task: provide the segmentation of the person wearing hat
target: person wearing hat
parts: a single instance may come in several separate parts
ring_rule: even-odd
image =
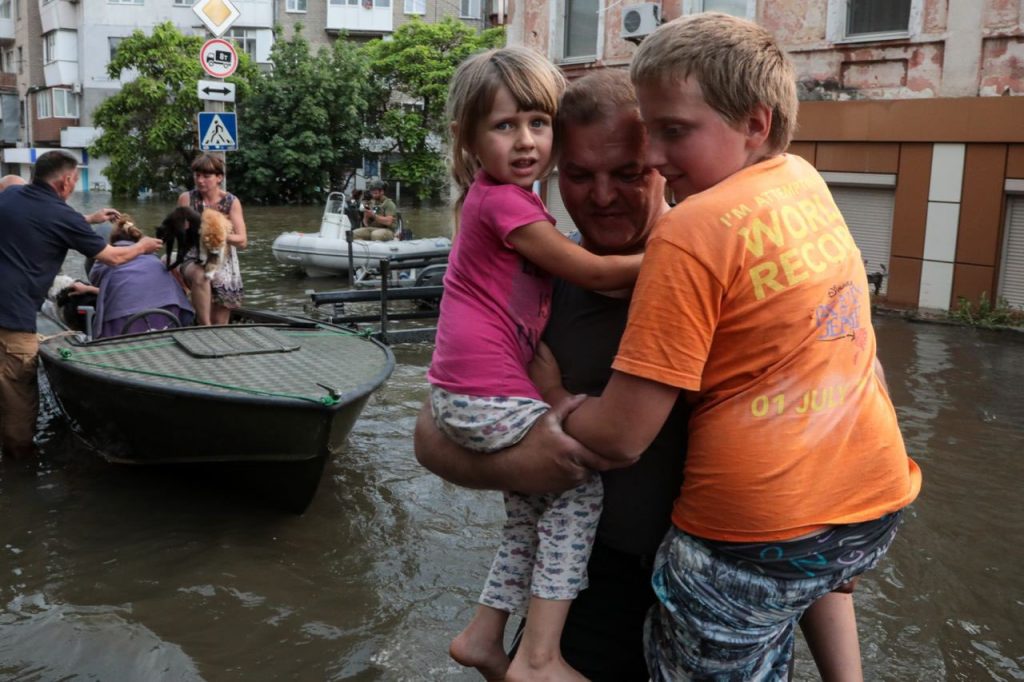
[[[357,239],[370,239],[376,241],[388,241],[394,238],[396,225],[397,207],[393,200],[385,196],[386,184],[383,180],[374,180],[369,185],[369,199],[365,198],[362,226],[353,230],[353,237]]]

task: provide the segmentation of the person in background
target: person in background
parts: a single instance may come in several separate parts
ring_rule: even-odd
[[[362,225],[363,212],[362,209],[363,203],[362,199],[363,195],[363,191],[359,189],[354,189],[345,203],[344,211],[349,220],[350,225],[350,229],[356,229]]]
[[[373,180],[368,187],[369,199],[363,194],[364,207],[362,214],[361,227],[354,229],[353,237],[357,239],[370,239],[376,241],[391,241],[395,235],[397,216],[397,207],[394,201],[385,195],[387,184],[381,180]]]
[[[223,160],[210,154],[201,154],[191,164],[196,188],[180,195],[177,202],[177,206],[188,206],[200,213],[206,208],[217,209],[231,220],[232,228],[227,241],[228,245],[227,254],[211,279],[206,278],[203,266],[199,262],[198,248],[190,250],[181,266],[181,274],[189,289],[197,323],[201,325],[227,325],[232,309],[242,306],[243,285],[237,251],[247,247],[247,232],[241,202],[237,197],[221,188],[225,169]]]
[[[82,215],[67,205],[66,200],[74,191],[79,175],[77,160],[67,152],[51,151],[40,155],[36,161],[31,184],[0,191],[0,213],[4,218],[4,226],[0,233],[0,289],[5,293],[0,300],[0,420],[0,447],[5,458],[22,458],[34,455],[33,441],[38,410],[36,316],[70,248],[108,265],[117,265],[161,249],[162,241],[147,236],[128,246],[110,246],[90,228]]]
[[[129,318],[143,310],[163,309],[175,316],[181,326],[191,325],[194,318],[194,311],[179,283],[166,268],[158,256],[148,254],[114,267],[97,262],[89,272],[90,286],[77,283],[73,286],[79,291],[98,294],[93,336],[99,338],[165,328],[171,325],[171,318],[155,314],[137,320],[126,326]],[[115,224],[110,240],[114,246],[128,246],[142,239],[142,232],[129,219]]]
[[[673,501],[679,493],[686,449],[688,406],[680,399],[657,437],[635,466],[603,471],[604,505],[588,567],[589,585],[573,602],[560,641],[565,662],[593,682],[645,682],[650,678],[643,652],[643,624],[650,607],[658,603],[650,583],[655,553],[669,526]],[[559,189],[565,206],[579,230],[582,246],[598,254],[626,254],[642,252],[656,220],[667,211],[664,177],[645,165],[646,136],[632,84],[625,70],[603,69],[572,82],[562,97],[555,127],[561,142]],[[448,481],[470,488],[501,490],[513,487],[527,493],[546,493],[578,486],[590,472],[587,466],[606,467],[607,463],[565,435],[559,423],[572,406],[565,403],[543,417],[517,445],[484,457],[453,444],[435,427],[429,404],[420,411],[415,434],[415,456],[423,466]],[[631,297],[602,295],[559,280],[555,282],[551,315],[542,340],[550,347],[569,391],[578,394],[599,395],[610,377],[611,365],[626,322]],[[860,680],[860,655],[851,595],[831,593],[814,605],[800,623],[825,682]]]

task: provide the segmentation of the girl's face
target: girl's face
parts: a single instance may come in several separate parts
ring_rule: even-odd
[[[517,185],[528,189],[548,170],[552,152],[553,138],[552,117],[546,113],[539,111],[520,111],[509,90],[503,86],[497,92],[490,114],[479,123],[472,140],[473,152],[486,172],[499,183]]]
[[[194,178],[196,189],[201,193],[208,193],[219,188],[223,176],[218,174],[195,172]]]

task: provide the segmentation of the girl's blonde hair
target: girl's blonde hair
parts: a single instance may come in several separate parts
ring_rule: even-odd
[[[477,127],[490,113],[498,90],[503,86],[510,92],[520,111],[540,111],[554,118],[557,113],[558,103],[566,84],[565,78],[552,63],[536,51],[521,47],[507,47],[485,51],[469,57],[460,64],[450,82],[446,113],[449,122],[450,144],[449,168],[453,179],[459,190],[455,205],[456,215],[480,165],[472,146]],[[557,159],[557,136],[551,157],[542,175],[550,171]]]

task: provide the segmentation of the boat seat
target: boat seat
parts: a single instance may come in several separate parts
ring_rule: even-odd
[[[272,329],[257,326],[234,325],[221,327],[190,328],[170,334],[191,356],[206,358],[214,358],[263,353],[278,353],[298,350],[300,345]]]

